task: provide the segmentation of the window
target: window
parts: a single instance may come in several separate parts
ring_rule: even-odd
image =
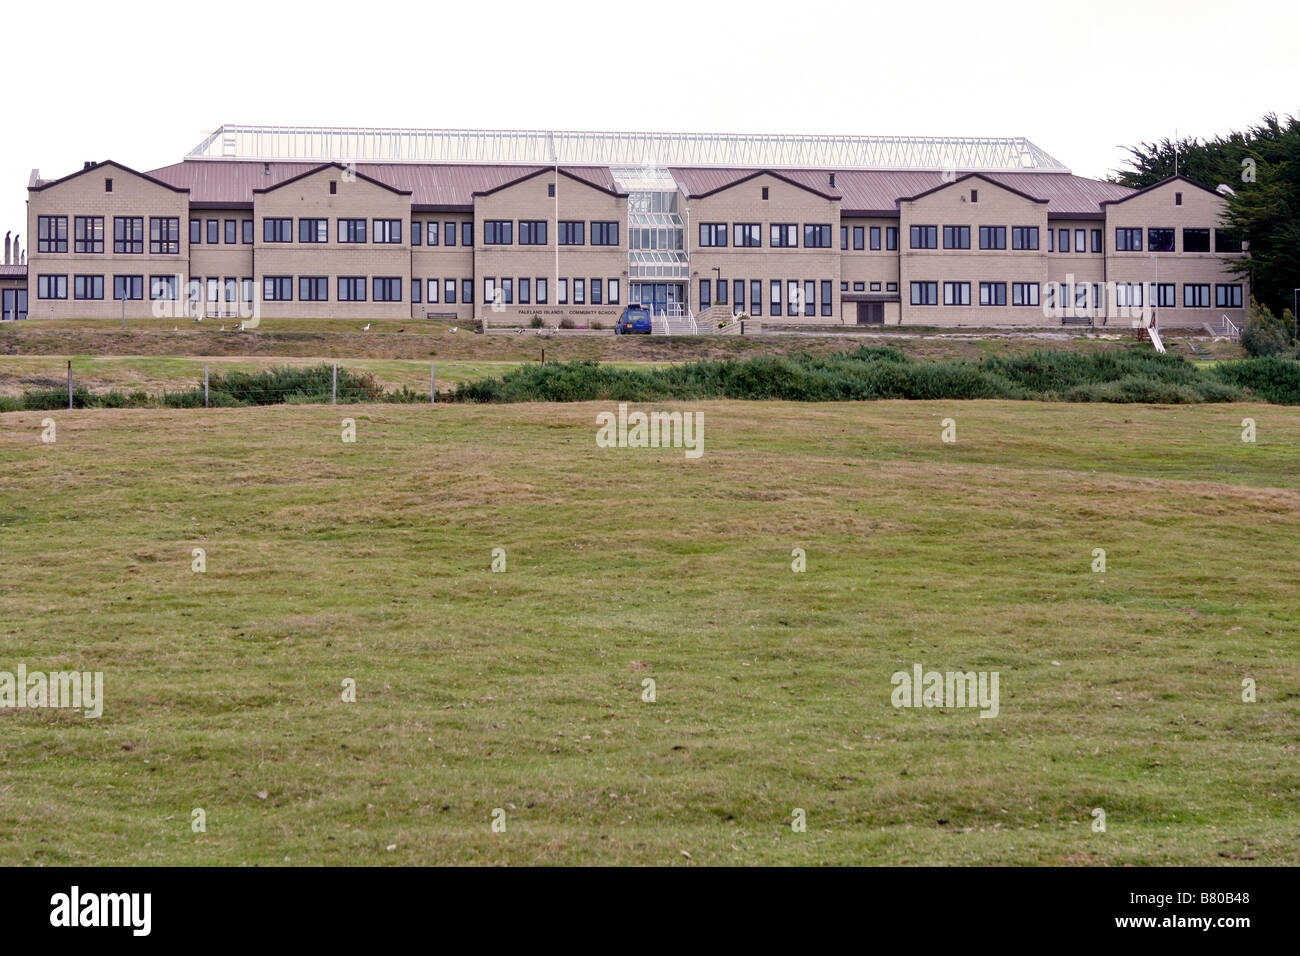
[[[782,293],[780,280],[770,280],[770,298],[769,302],[771,315],[778,316],[781,314]]]
[[[881,250],[881,227],[877,226],[873,226],[869,228],[870,243],[869,250],[876,251]]]
[[[219,221],[210,219],[206,221],[206,243],[216,245],[219,241]]]
[[[1175,252],[1175,230],[1171,228],[1148,228],[1148,251],[1153,252]]]
[[[513,280],[510,278],[501,278],[500,283],[501,301],[505,304],[513,304]]]
[[[422,281],[417,278],[413,278],[411,284],[411,299],[412,303],[418,304],[422,302]],[[413,241],[422,230],[412,229],[412,235]]]
[[[856,251],[861,251],[864,249],[865,229],[861,226],[853,226],[853,249]]]
[[[1156,287],[1156,306],[1164,308],[1172,308],[1176,307],[1176,283],[1159,283]]]
[[[68,222],[66,216],[39,216],[38,221],[38,251],[42,253],[66,253],[68,249]]]
[[[254,237],[254,224],[253,220],[249,219],[241,221],[241,239],[243,244],[253,245]]]
[[[288,243],[292,241],[292,218],[264,218],[264,243]]]
[[[1039,227],[1015,226],[1011,228],[1012,250],[1037,250],[1039,246]]]
[[[74,225],[75,244],[74,248],[77,253],[104,253],[104,222],[103,217],[80,216],[75,218]]]
[[[801,310],[803,296],[797,281],[789,280],[787,283],[787,316],[797,316]]]
[[[971,303],[969,282],[944,282],[944,306],[967,306]]]
[[[1046,231],[1048,243],[1048,252],[1055,252],[1055,230],[1048,228]]]
[[[761,188],[761,198],[765,201],[769,199],[769,187],[765,186]]]
[[[617,305],[620,301],[620,280],[616,278],[607,280],[607,300],[609,305]]]
[[[619,223],[615,221],[592,221],[591,226],[591,246],[617,246],[619,242]]]
[[[820,283],[820,314],[824,317],[829,317],[833,315],[832,284],[830,280],[822,280]]]
[[[769,247],[774,248],[797,248],[798,240],[797,226],[793,224],[786,224],[772,223],[770,227],[770,238]]]
[[[484,293],[483,300],[485,304],[493,305],[497,305],[496,280],[494,277],[484,277],[483,282]]]
[[[513,244],[513,220],[484,220],[483,225],[483,240],[485,245],[506,245]]]
[[[328,301],[328,277],[299,277],[299,300],[306,302],[319,302]]]
[[[293,281],[291,276],[265,276],[263,284],[263,301],[292,301],[293,295]]]
[[[897,293],[898,291],[898,282],[887,282],[886,285],[886,292]]]
[[[1039,285],[1035,283],[1012,283],[1012,306],[1038,306],[1040,302],[1039,295]]]
[[[1088,283],[1079,283],[1074,286],[1074,304],[1076,311],[1080,311],[1087,315],[1089,304],[1088,296],[1089,288]],[[1075,251],[1079,251],[1077,247]]]
[[[441,283],[439,279],[429,278],[427,281],[427,294],[426,301],[431,304],[438,303]]]
[[[1102,241],[1103,233],[1101,229],[1093,229],[1091,232],[1091,252],[1099,254],[1103,252]]]
[[[456,297],[456,280],[448,279],[444,283],[444,302],[448,304],[455,304],[457,300]]]
[[[241,301],[252,303],[253,299],[253,295],[254,283],[252,277],[245,277],[240,280],[240,289]]]
[[[1142,230],[1138,228],[1116,228],[1116,243],[1115,247],[1117,252],[1142,251]]]
[[[558,304],[563,305],[568,304],[569,284],[569,280],[561,277],[558,281]]]
[[[313,244],[328,243],[328,220],[316,218],[300,218],[299,223],[299,242]]]
[[[548,198],[554,198],[556,194],[556,183],[548,183]]]
[[[1184,308],[1210,308],[1210,284],[1190,284],[1184,284]]]
[[[105,192],[109,193],[113,192],[113,178],[105,178]]]
[[[585,223],[581,221],[559,221],[559,245],[585,245]]]
[[[840,233],[840,246],[841,250],[848,250],[849,246],[848,244],[849,240],[849,230],[847,226],[841,226]]]
[[[980,248],[986,250],[1006,250],[1006,226],[980,226],[979,231]]]
[[[750,295],[749,314],[752,316],[762,316],[762,284],[761,280],[750,280]]]
[[[544,305],[548,303],[548,279],[540,277],[535,281],[536,303],[540,305]]]
[[[162,254],[178,254],[180,250],[179,231],[179,218],[169,217],[150,217],[150,253],[155,255]],[[231,220],[227,224],[233,227],[235,221]],[[233,231],[230,238],[233,240]]]
[[[120,254],[143,254],[143,217],[114,217],[114,252]]]
[[[1183,228],[1183,252],[1188,253],[1195,252],[1199,253],[1210,252],[1210,230],[1206,228]]]
[[[938,291],[936,282],[916,281],[910,283],[910,304],[918,306],[930,306],[937,305],[937,297]]]
[[[365,219],[349,218],[339,218],[338,223],[338,243],[366,243],[366,237],[367,223]]]
[[[599,305],[603,304],[603,281],[597,277],[590,280],[590,302],[594,305]]]
[[[439,242],[440,230],[439,223],[435,221],[431,221],[426,224],[426,245],[431,246],[438,246]]]
[[[1241,284],[1216,284],[1215,288],[1216,296],[1216,307],[1238,309],[1242,308],[1243,300]]]
[[[733,226],[734,238],[734,246],[738,248],[761,248],[761,223],[738,223]]]
[[[910,229],[910,247],[914,249],[937,249],[937,226],[912,225]]]
[[[892,226],[886,228],[885,232],[886,238],[886,251],[894,251],[898,249],[898,227]]]
[[[192,219],[189,224],[190,230],[189,242],[192,244],[200,244],[202,237],[202,221],[198,219]]]
[[[1122,308],[1139,308],[1143,306],[1144,297],[1143,292],[1143,283],[1125,283],[1121,282],[1115,284],[1115,292],[1116,306]]]
[[[717,289],[716,304],[721,305],[726,305],[728,298],[727,280],[719,278],[717,284]]]
[[[744,311],[745,306],[745,298],[746,282],[742,279],[735,279],[732,284],[732,303],[734,312]]]
[[[421,245],[424,230],[422,224],[418,221],[411,221],[411,242],[412,246],[417,246]],[[418,284],[418,282],[413,282],[413,294]],[[419,301],[417,298],[412,301]]]
[[[1057,251],[1061,253],[1068,253],[1070,250],[1070,230],[1066,228],[1059,229],[1058,249]]]
[[[175,300],[177,296],[177,282],[179,277],[175,275],[152,275],[150,279],[150,300]]]
[[[831,226],[827,224],[804,224],[804,248],[831,248]]]
[[[573,304],[578,305],[586,304],[585,285],[585,280],[578,278],[572,279],[573,299]]]
[[[403,293],[402,289],[403,281],[401,277],[373,277],[373,301],[378,302],[398,302],[403,301]]]
[[[880,292],[881,288],[881,282],[870,282],[870,292]],[[855,292],[862,284],[860,283],[855,283]]]
[[[402,219],[373,219],[373,243],[380,244],[402,244]]]
[[[38,275],[37,288],[37,298],[42,299],[67,299],[67,275]]]
[[[467,221],[461,223],[461,245],[467,247],[473,247],[473,223]]]
[[[444,222],[444,231],[443,235],[444,245],[450,247],[456,245],[456,224],[453,222]]]
[[[1076,253],[1083,253],[1087,251],[1086,234],[1086,230],[1082,229],[1076,229],[1074,235],[1074,249]]]
[[[1241,239],[1233,236],[1230,230],[1219,229],[1215,228],[1215,253],[1239,253],[1243,251],[1243,243]]]
[[[337,301],[342,302],[363,302],[367,300],[366,277],[348,277],[340,276],[337,280]],[[365,220],[359,220],[363,225]]]
[[[943,226],[943,248],[948,249],[970,249],[970,226]],[[984,244],[984,235],[986,227],[980,227],[981,248],[987,248]]]
[[[1006,296],[1006,282],[981,282],[979,288],[979,305],[984,306],[1003,306],[1007,305]]]
[[[1175,192],[1175,206],[1182,206],[1182,200],[1183,196],[1182,192]]]
[[[463,303],[470,304],[474,303],[473,290],[473,283],[471,279],[461,279],[461,298]]]
[[[139,275],[116,275],[113,277],[114,283],[114,300],[143,300],[143,277]]]
[[[520,220],[519,225],[519,245],[546,245],[548,240],[547,233],[548,222],[544,220]]]
[[[520,304],[531,304],[531,279],[522,277],[518,281],[518,296]]]
[[[727,228],[725,223],[699,223],[699,244],[701,248],[723,247],[727,246]]]
[[[238,225],[236,220],[228,219],[224,221],[224,240],[226,244],[236,244],[238,240],[237,235]]]
[[[329,183],[329,195],[337,195],[337,181],[332,179]]]
[[[74,280],[74,298],[81,300],[102,300],[104,296],[104,279],[102,275],[75,275]],[[42,298],[47,297],[42,294]]]

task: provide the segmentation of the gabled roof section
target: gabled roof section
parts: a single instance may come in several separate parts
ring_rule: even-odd
[[[176,192],[190,192],[187,187],[179,186],[131,168],[112,160],[106,160],[85,167],[59,179],[46,181],[38,180],[27,188],[31,191],[41,191],[68,182],[81,176],[108,168],[114,168],[126,173],[143,179],[151,183]]]
[[[613,177],[608,167],[587,167],[573,168],[559,167],[559,173],[573,180],[617,197],[624,197],[628,194],[618,190]],[[514,186],[548,171],[553,171],[555,167],[541,166],[530,171],[526,171],[514,179],[474,191],[473,196],[486,196]]]
[[[1028,201],[1045,205],[1049,200],[1030,195],[1018,189],[992,179],[986,175],[972,172],[944,182],[911,196],[899,196],[898,203],[915,201],[972,179],[977,179],[1010,192]]]
[[[1219,199],[1225,199],[1216,190],[1211,189],[1180,174],[1172,176],[1139,190],[1133,191],[1122,197],[1105,201],[1101,205],[1119,204],[1145,194],[1174,182],[1182,182],[1208,193]]]
[[[262,194],[276,190],[329,169],[335,169],[355,176],[359,179],[400,195],[411,195],[411,190],[403,190],[395,187],[338,163],[326,163],[304,171],[271,185],[252,190],[256,194]]]
[[[829,186],[830,172],[806,170],[738,169],[701,169],[689,167],[672,167],[670,172],[688,198],[704,198],[764,175],[770,176],[829,200],[841,199],[841,193]]]

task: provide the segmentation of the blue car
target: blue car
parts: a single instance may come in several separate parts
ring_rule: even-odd
[[[616,325],[615,334],[631,334],[635,333],[648,334],[652,331],[651,315],[648,309],[641,307],[628,307],[622,313]]]

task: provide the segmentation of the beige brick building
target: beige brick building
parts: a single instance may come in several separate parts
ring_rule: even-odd
[[[197,152],[180,163],[142,173],[115,162],[94,163],[58,180],[33,179],[29,186],[29,260],[0,276],[11,315],[22,291],[29,316],[107,318],[170,315],[225,319],[304,316],[344,320],[448,318],[497,325],[611,324],[628,304],[645,304],[661,314],[738,316],[771,324],[988,326],[1129,325],[1127,309],[1150,306],[1164,327],[1243,319],[1250,291],[1229,265],[1245,254],[1223,229],[1224,198],[1180,177],[1140,192],[1071,174],[1053,160],[1036,169],[1000,160],[987,169],[858,168],[852,163],[672,164],[374,161],[253,159]],[[591,148],[593,156],[615,156],[621,134],[570,134],[610,139]],[[775,159],[818,159],[815,142],[795,158],[769,149]]]

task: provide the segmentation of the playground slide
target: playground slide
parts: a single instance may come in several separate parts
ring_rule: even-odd
[[[1157,328],[1153,325],[1147,329],[1152,343],[1156,351],[1162,354],[1166,353],[1166,349],[1163,344]]]

